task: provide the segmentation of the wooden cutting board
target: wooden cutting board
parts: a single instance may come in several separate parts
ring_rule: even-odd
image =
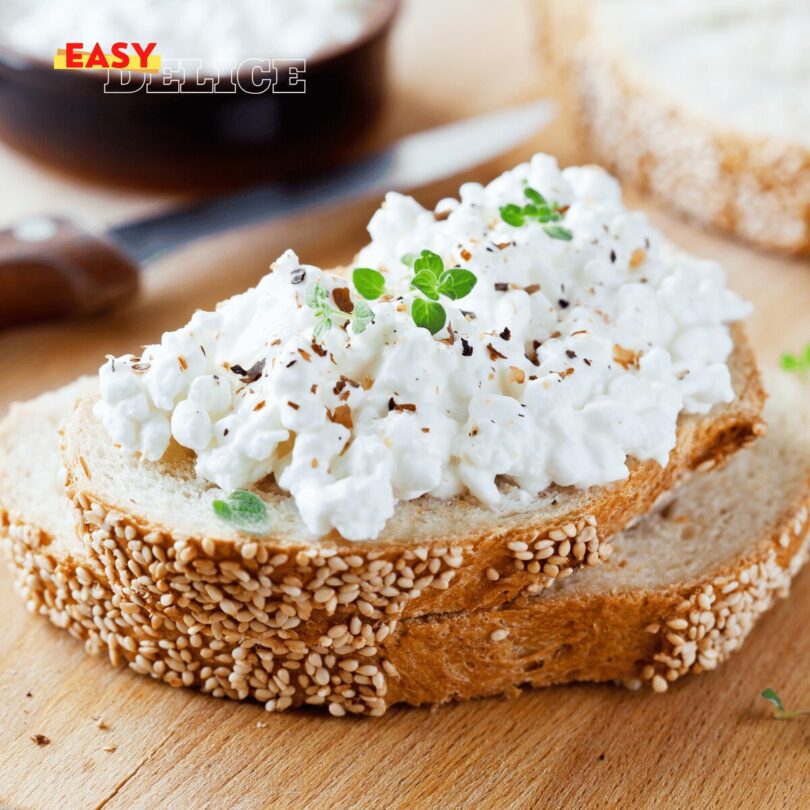
[[[663,696],[605,686],[572,686],[430,710],[394,709],[378,720],[337,720],[300,712],[268,716],[259,705],[238,705],[167,687],[85,656],[81,645],[24,610],[3,570],[0,583],[0,808],[181,808],[658,807],[810,807],[810,720],[776,721],[758,694],[766,686],[776,687],[788,704],[810,704],[810,572],[798,576],[791,600],[779,604],[760,623],[742,651],[716,673],[686,679]],[[347,260],[364,240],[363,224],[377,203],[357,204],[313,221],[307,219],[233,235],[176,254],[149,276],[143,297],[123,313],[81,324],[42,327],[0,335],[0,407],[96,369],[106,353],[128,351],[185,321],[194,307],[207,306],[255,281],[278,252],[292,241],[309,261],[327,266]],[[419,0],[407,6],[394,42],[391,111],[384,127],[387,136],[549,92],[534,62],[529,3],[494,4],[481,0]],[[810,338],[810,265],[759,254],[717,235],[700,232],[630,195],[673,240],[694,252],[724,262],[734,287],[757,304],[750,328],[763,363],[774,363],[783,350],[799,350]],[[0,177],[14,179],[15,194],[0,201],[2,219],[57,207],[108,222],[166,203],[153,196],[113,193],[51,175],[5,150],[0,151]],[[557,153],[566,164],[581,159],[564,119],[523,150],[475,174],[483,181],[538,148]],[[418,194],[428,204],[453,188],[448,184]],[[31,741],[39,733],[51,741],[46,747]]]

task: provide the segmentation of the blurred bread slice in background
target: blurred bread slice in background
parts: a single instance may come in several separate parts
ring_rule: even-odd
[[[759,247],[790,254],[810,255],[810,47],[810,5],[800,0],[725,0],[709,3],[692,0],[655,4],[642,0],[540,0],[538,25],[542,54],[557,76],[592,161],[604,164],[627,181],[698,223],[723,229]]]

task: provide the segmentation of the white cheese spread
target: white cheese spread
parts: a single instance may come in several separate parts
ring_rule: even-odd
[[[626,478],[628,456],[668,463],[679,412],[702,413],[734,397],[726,361],[733,347],[727,323],[747,316],[750,306],[727,288],[721,266],[674,251],[641,214],[624,209],[617,182],[596,166],[559,170],[554,159],[540,154],[488,184],[464,183],[458,199],[443,200],[433,213],[406,196],[390,192],[369,223],[370,240],[355,264],[383,272],[386,295],[369,303],[375,319],[360,333],[339,320],[321,335],[308,298],[319,284],[333,303],[361,300],[351,281],[301,263],[293,251],[284,252],[257,286],[220,304],[214,312],[197,311],[189,324],[145,348],[142,357],[111,358],[100,370],[101,396],[95,411],[115,443],[150,460],[161,459],[172,439],[195,452],[198,476],[226,490],[246,487],[272,473],[279,487],[290,493],[308,530],[319,537],[334,529],[351,541],[378,537],[398,502],[429,495],[444,499],[468,492],[487,504],[498,503],[501,480],[534,495],[553,483],[583,488]],[[442,298],[448,324],[434,335],[416,324],[411,314],[413,269],[401,257],[428,249],[442,258],[446,267],[467,267],[478,278],[471,293],[458,302]],[[526,203],[528,187],[555,204],[568,239],[551,236],[546,225],[531,219],[519,226],[506,223],[499,210],[505,205]]]

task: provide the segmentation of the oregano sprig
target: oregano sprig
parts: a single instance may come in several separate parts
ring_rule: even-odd
[[[529,202],[521,206],[517,204],[507,204],[499,209],[501,217],[506,223],[515,227],[522,227],[528,220],[533,220],[543,224],[545,233],[552,238],[569,241],[573,238],[572,232],[563,226],[552,224],[562,220],[562,209],[557,203],[547,201],[545,197],[532,187],[526,186],[523,193]]]
[[[810,344],[808,344],[800,355],[795,355],[788,353],[783,354],[780,359],[780,365],[783,370],[794,372],[807,372],[810,368]]]
[[[418,257],[408,253],[402,257],[403,264],[412,268],[414,274],[410,286],[422,293],[425,297],[415,297],[411,306],[411,315],[417,327],[426,328],[432,335],[438,332],[446,325],[447,316],[444,307],[439,301],[441,295],[455,302],[469,294],[475,286],[478,278],[469,270],[461,267],[445,268],[442,258],[437,254],[428,250],[422,250]],[[365,300],[377,300],[385,291],[385,278],[380,272],[371,268],[356,268],[353,272],[353,282],[356,290]]]
[[[810,715],[810,710],[786,710],[780,696],[771,688],[767,688],[761,693],[761,697],[770,702],[775,708],[774,717],[778,719],[789,719],[794,717]]]
[[[438,299],[442,296],[454,301],[462,298],[469,294],[475,286],[477,279],[473,273],[464,267],[446,268],[440,255],[428,250],[423,250],[413,264],[414,276],[410,285],[421,292],[426,298],[417,297],[412,301],[411,314],[416,325],[427,330],[432,334],[436,334],[446,325],[446,311]]]
[[[319,283],[315,283],[307,292],[305,302],[313,311],[316,321],[312,335],[318,340],[336,324],[343,324],[351,320],[353,331],[357,334],[362,333],[374,317],[373,309],[364,301],[359,301],[353,304],[352,311],[348,312],[335,308],[330,304],[328,291]]]
[[[255,494],[246,490],[236,490],[229,495],[224,500],[220,499],[214,500],[212,505],[215,515],[221,520],[236,529],[247,533],[260,535],[266,533],[269,527],[269,521],[265,503]]]

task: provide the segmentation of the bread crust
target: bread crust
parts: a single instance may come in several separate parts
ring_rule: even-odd
[[[85,401],[64,428],[63,455],[77,525],[88,554],[117,593],[172,621],[189,615],[209,635],[219,639],[226,632],[261,638],[304,623],[321,628],[358,617],[376,623],[404,617],[473,610],[505,603],[525,592],[537,593],[580,568],[610,558],[610,537],[653,506],[657,498],[691,472],[721,465],[727,456],[765,432],[761,414],[765,396],[753,354],[740,324],[732,327],[736,347],[729,363],[738,397],[731,405],[716,406],[707,417],[683,416],[679,422],[677,444],[665,469],[654,462],[630,461],[631,477],[617,486],[589,489],[562,518],[551,520],[543,514],[525,516],[475,536],[443,536],[413,544],[385,545],[339,541],[292,544],[246,538],[237,541],[173,534],[171,530],[106,499],[94,486],[91,455],[76,437],[76,426],[91,417],[91,404]]]
[[[0,509],[0,539],[29,612],[43,615],[84,642],[89,653],[107,654],[111,662],[176,686],[194,687],[217,697],[258,700],[273,712],[304,704],[325,707],[332,715],[384,713],[388,706],[401,702],[417,705],[516,692],[520,686],[540,686],[577,681],[621,681],[633,689],[647,683],[659,693],[685,674],[713,669],[741,644],[761,614],[786,593],[791,579],[807,558],[810,475],[794,499],[775,515],[767,533],[737,558],[685,582],[658,589],[524,596],[504,606],[462,613],[420,617],[373,624],[356,617],[347,625],[336,625],[315,643],[296,639],[294,633],[280,634],[266,646],[232,633],[212,640],[190,622],[174,623],[112,592],[101,568],[78,553],[70,554],[40,527],[16,520],[6,507]]]
[[[591,0],[564,3],[546,0],[542,20],[544,49],[560,75],[574,109],[579,133],[595,160],[607,166],[622,179],[651,194],[691,220],[724,230],[763,249],[797,255],[810,255],[810,149],[782,139],[749,137],[693,114],[668,99],[660,89],[643,80],[606,36],[595,28]]]

